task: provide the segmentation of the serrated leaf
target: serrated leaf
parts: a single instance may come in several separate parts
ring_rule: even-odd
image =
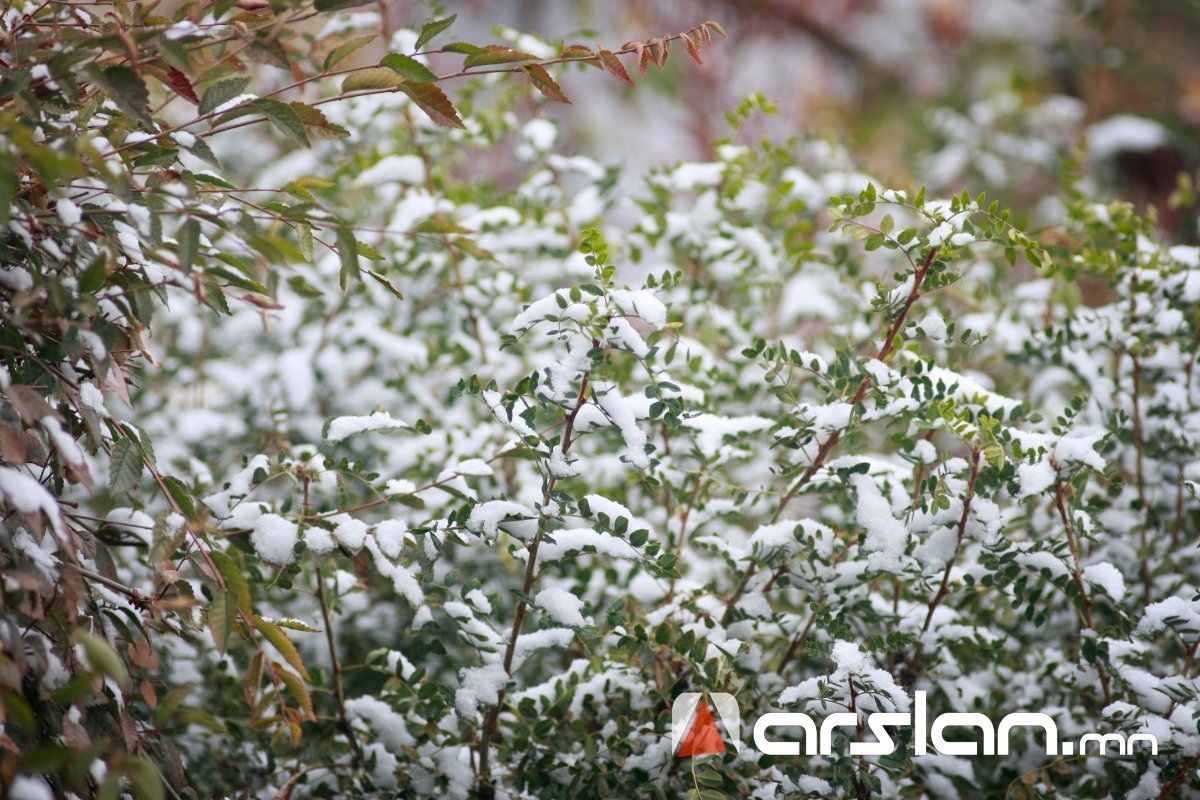
[[[149,93],[142,79],[132,68],[125,66],[112,66],[102,71],[102,82],[109,96],[123,112],[141,122],[148,127],[153,128],[153,122],[146,110],[149,103]]]
[[[317,721],[313,709],[311,695],[306,685],[300,677],[288,670],[272,665],[272,670],[276,676],[284,685],[303,710],[309,721]]]
[[[296,648],[283,630],[273,623],[267,621],[256,615],[254,619],[254,625],[290,665],[307,681],[311,679]]]
[[[404,301],[404,295],[392,282],[389,278],[373,270],[367,270],[368,274],[399,299]]]
[[[361,241],[357,241],[356,244],[357,251],[360,258],[364,258],[373,261],[385,261],[385,257],[372,247]]]
[[[376,38],[375,33],[351,39],[343,43],[332,50],[327,55],[323,64],[323,70],[328,71],[355,52],[371,42]]]
[[[192,218],[183,223],[178,242],[180,264],[184,271],[190,271],[194,264],[198,251],[199,244],[200,226],[196,219]]]
[[[172,498],[187,519],[196,519],[195,502],[190,492],[184,484],[175,476],[166,475],[162,478]]]
[[[199,99],[191,82],[187,76],[177,68],[172,66],[167,71],[168,82],[177,93],[194,104],[198,105]]]
[[[221,590],[216,592],[208,611],[208,625],[218,652],[224,654],[227,649],[229,636],[236,624],[236,602],[229,591]]]
[[[493,44],[482,47],[476,52],[469,54],[464,61],[464,69],[470,69],[475,67],[523,62],[536,60],[536,56],[502,45]]]
[[[403,83],[400,87],[430,118],[433,122],[444,127],[459,128],[464,127],[455,107],[442,90],[433,83]]]
[[[533,85],[545,96],[555,101],[570,104],[570,100],[560,86],[541,64],[528,64],[522,66],[521,70],[526,73]]]
[[[122,494],[135,488],[139,483],[144,465],[141,452],[130,439],[124,438],[115,442],[110,455],[110,472],[109,491],[113,494]]]
[[[636,85],[628,74],[618,56],[610,51],[601,48],[598,53],[601,63],[607,71],[619,80],[631,87]]]
[[[305,261],[312,263],[314,254],[314,244],[312,227],[306,224],[298,225],[296,230],[297,234],[298,246]]]
[[[248,617],[252,615],[252,598],[249,583],[239,566],[228,554],[214,549],[209,552],[225,584],[225,589],[230,592],[236,603],[236,608]]]
[[[303,120],[289,104],[267,98],[260,98],[252,102],[255,109],[265,116],[276,128],[292,141],[305,147],[311,146],[306,132]]]
[[[204,92],[198,107],[198,112],[201,116],[205,116],[213,112],[216,108],[242,94],[249,83],[249,77],[237,77],[224,80],[212,85]]]
[[[337,237],[337,248],[341,264],[339,283],[342,291],[346,291],[352,280],[358,280],[359,276],[358,251],[358,246],[352,231],[349,227],[343,226],[338,228]]]
[[[680,37],[688,54],[699,64],[703,63],[697,44],[688,34],[681,34]]]
[[[404,83],[404,79],[390,69],[379,67],[374,67],[359,71],[351,75],[344,80],[341,87],[343,92],[350,92],[364,90],[371,90],[392,88],[396,89],[401,87]]]
[[[298,102],[294,102],[287,104],[301,120],[305,134],[311,139],[324,140],[349,137],[349,131],[345,128],[329,121],[322,111],[313,106]]]
[[[428,20],[422,24],[418,37],[415,44],[415,49],[419,51],[435,37],[449,28],[456,20],[457,14],[442,18]]]
[[[406,80],[414,82],[433,82],[438,80],[438,76],[426,66],[410,56],[396,53],[390,53],[380,60],[380,65],[389,69],[398,74]]]

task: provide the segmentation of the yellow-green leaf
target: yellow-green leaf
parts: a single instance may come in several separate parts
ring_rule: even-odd
[[[299,654],[294,645],[283,630],[276,625],[256,615],[254,619],[254,625],[281,655],[306,681],[311,680],[310,676]]]

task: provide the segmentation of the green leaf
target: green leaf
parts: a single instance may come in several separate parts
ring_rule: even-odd
[[[306,262],[312,263],[314,254],[313,228],[308,225],[299,225],[296,230],[297,234],[299,248]]]
[[[314,5],[315,9],[320,12],[330,12],[365,5],[373,0],[315,0]]]
[[[236,623],[236,604],[230,592],[222,590],[216,593],[208,610],[208,623],[217,651],[222,654],[226,653],[229,636]]]
[[[507,46],[501,45],[488,45],[469,55],[464,59],[464,68],[469,69],[476,67],[513,63],[536,60],[536,56],[531,54],[515,50]]]
[[[144,465],[141,452],[129,438],[116,440],[113,446],[110,457],[110,472],[109,491],[113,494],[120,494],[130,491],[136,487],[139,483]]]
[[[254,619],[254,625],[296,671],[307,681],[312,680],[299,654],[294,645],[283,630],[276,625],[256,615]]]
[[[560,86],[541,64],[528,64],[522,66],[521,70],[529,77],[532,84],[545,96],[558,102],[570,104],[570,100]]]
[[[211,113],[218,107],[242,94],[249,83],[249,77],[237,77],[224,80],[214,84],[205,90],[198,107],[198,112],[202,117]]]
[[[359,257],[374,261],[383,261],[387,259],[371,246],[361,241],[357,241],[356,245]]]
[[[404,79],[390,69],[379,67],[375,67],[356,72],[347,77],[343,82],[341,87],[343,92],[349,92],[365,90],[388,89],[396,89],[404,85]]]
[[[438,80],[438,76],[426,66],[410,56],[396,53],[387,54],[381,61],[380,65],[392,70],[408,81],[419,82],[432,82]]]
[[[448,17],[433,19],[429,20],[422,24],[418,38],[415,44],[415,49],[419,51],[435,37],[449,28],[456,21],[457,13]]]
[[[310,139],[325,140],[349,137],[349,131],[342,126],[329,122],[324,113],[315,107],[298,102],[287,104],[302,122],[304,132]]]
[[[124,770],[132,785],[137,800],[164,800],[164,793],[162,779],[158,771],[152,763],[145,758],[137,757],[130,757],[124,761]]]
[[[124,113],[136,119],[149,128],[153,128],[154,124],[146,109],[149,103],[149,93],[142,79],[132,68],[125,66],[112,66],[102,72],[102,83],[109,96]]]
[[[337,237],[337,248],[341,263],[341,267],[339,283],[343,292],[347,289],[351,281],[359,279],[358,246],[352,231],[349,227],[343,226],[338,228]]]
[[[179,240],[179,255],[181,266],[184,271],[190,272],[195,262],[199,244],[200,227],[197,219],[191,218],[183,224]]]
[[[128,687],[129,676],[124,663],[118,654],[105,639],[82,630],[75,631],[75,638],[83,647],[93,670],[111,678],[123,687]]]
[[[400,300],[404,300],[404,296],[400,290],[395,286],[389,278],[376,271],[367,269],[369,275],[382,285],[395,296]]]
[[[464,127],[456,109],[442,90],[433,83],[404,83],[399,87],[437,124],[445,127],[458,128]]]
[[[329,71],[336,65],[364,46],[368,44],[376,38],[376,34],[370,34],[365,36],[357,37],[345,42],[332,50],[326,57],[323,66],[323,71]]]
[[[288,691],[303,709],[306,716],[310,721],[317,721],[313,708],[310,692],[299,676],[286,669],[272,665],[272,669],[277,678],[284,684]]]
[[[267,118],[278,130],[295,143],[305,147],[311,146],[306,132],[303,120],[289,104],[266,98],[260,98],[253,102],[254,107]]]
[[[189,490],[179,479],[173,476],[165,475],[163,480],[172,498],[187,519],[196,519],[195,502]]]
[[[248,617],[252,615],[252,598],[249,584],[241,569],[231,556],[215,549],[210,551],[211,556],[224,581],[226,590],[230,592],[236,603],[235,607]]]

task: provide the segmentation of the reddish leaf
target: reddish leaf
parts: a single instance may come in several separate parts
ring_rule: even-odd
[[[520,68],[526,73],[535,87],[545,96],[555,101],[570,104],[570,100],[561,87],[552,77],[544,67],[539,64],[527,64]]]
[[[619,58],[613,52],[603,49],[599,49],[599,57],[602,64],[607,71],[619,80],[632,87],[636,85],[626,71]]]
[[[404,92],[437,124],[445,127],[458,128],[464,127],[458,114],[452,103],[442,90],[432,83],[413,83],[407,82],[398,88]]]
[[[643,77],[646,73],[650,64],[654,62],[652,52],[649,48],[641,47],[639,55],[639,72]]]
[[[723,27],[718,23],[714,21],[710,20],[704,23],[705,26],[714,30],[722,36],[726,36],[726,33]]]
[[[167,74],[171,86],[177,93],[196,105],[200,102],[199,98],[195,90],[187,76],[175,67],[170,67]]]
[[[688,34],[681,34],[680,37],[689,55],[699,64],[703,64],[699,50],[696,44]]]

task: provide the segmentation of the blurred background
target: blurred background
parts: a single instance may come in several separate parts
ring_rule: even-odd
[[[1197,238],[1187,200],[1170,203],[1180,172],[1195,173],[1200,152],[1195,136],[1200,116],[1200,0],[584,0],[465,0],[429,6],[407,2],[381,2],[387,32],[418,24],[432,13],[459,13],[452,38],[505,41],[506,28],[543,34],[550,44],[594,34],[607,48],[682,30],[712,18],[729,32],[696,66],[678,46],[663,71],[650,70],[635,90],[578,69],[563,72],[561,82],[577,104],[546,110],[559,121],[566,150],[576,147],[626,165],[632,173],[678,161],[709,159],[713,142],[730,133],[724,116],[752,92],[761,92],[779,111],[739,134],[744,142],[765,134],[781,142],[794,135],[813,135],[842,144],[871,176],[896,185],[929,185],[931,191],[988,190],[1015,205],[1045,192],[1078,147],[1114,194],[1157,207],[1164,232],[1182,241]]]

